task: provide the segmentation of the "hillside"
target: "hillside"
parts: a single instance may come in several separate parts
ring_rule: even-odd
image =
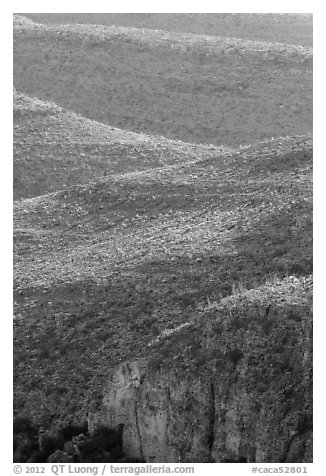
[[[246,147],[214,157],[192,160],[187,164],[165,166],[155,170],[121,174],[51,194],[15,203],[15,411],[25,411],[36,419],[45,422],[74,418],[85,419],[87,413],[101,398],[102,386],[109,369],[127,359],[149,353],[148,342],[198,316],[198,309],[207,303],[207,295],[213,300],[232,294],[232,290],[240,285],[251,289],[264,283],[274,273],[281,278],[287,275],[306,276],[312,272],[311,241],[311,165],[312,149],[311,138],[307,136],[280,139]]]
[[[312,177],[313,159],[312,126],[312,16],[306,14],[14,14],[14,87],[13,208],[14,281],[13,285],[14,331],[14,461],[20,463],[173,462],[312,463]]]
[[[13,166],[14,182],[14,199],[29,198],[75,185],[104,176],[146,169],[171,163],[175,164],[179,162],[190,160],[191,157],[198,157],[219,152],[217,148],[185,143],[169,140],[163,137],[156,137],[121,130],[93,121],[70,112],[52,103],[42,101],[35,99],[14,91],[14,162]]]
[[[103,25],[112,25],[150,29],[162,29],[168,31],[185,32],[203,35],[232,37],[267,42],[278,42],[312,47],[312,14],[240,14],[202,13],[198,14],[188,13],[165,13],[161,14],[149,13],[99,13],[73,13],[69,14],[51,13],[22,13],[36,22],[63,24],[71,23]]]
[[[39,24],[15,15],[14,27],[14,84],[19,91],[46,101],[50,101],[89,118],[118,128],[151,134],[158,134],[176,140],[228,146],[236,146],[282,135],[304,134],[312,131],[312,51],[309,47],[203,35],[117,26],[87,25],[67,25]]]

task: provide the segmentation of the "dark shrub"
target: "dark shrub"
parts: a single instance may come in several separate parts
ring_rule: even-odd
[[[266,318],[259,321],[261,322],[261,326],[262,330],[266,336],[267,335],[271,332],[271,329],[274,323],[274,319],[270,318],[271,319],[266,319]]]
[[[49,432],[47,432],[40,435],[40,448],[39,448],[45,460],[53,453],[57,450],[61,450],[63,447],[64,443],[64,439],[60,436],[56,434],[53,434]]]
[[[38,450],[38,429],[29,416],[21,414],[15,417],[13,421],[13,437],[14,462],[26,462],[32,453]]]
[[[87,434],[88,430],[88,427],[87,422],[83,422],[85,423],[78,424],[70,423],[62,427],[58,432],[59,436],[63,438],[66,442],[70,440],[75,436],[79,435],[80,434]]]
[[[38,451],[38,442],[36,438],[30,439],[25,439],[21,440],[19,444],[18,444],[14,453],[14,457],[13,458],[14,462],[21,462],[19,463],[25,462],[29,459],[31,455],[37,451]]]
[[[119,445],[117,446],[122,446],[122,427],[118,430],[112,429],[102,426],[97,428],[93,435],[93,440],[97,445],[98,448],[105,450],[109,450],[113,447]]]
[[[87,438],[79,443],[78,447],[81,454],[81,462],[85,463],[92,462],[117,462],[125,457],[122,450],[122,425],[118,430],[106,428],[104,425],[96,429],[92,436]]]
[[[33,422],[32,422],[31,418],[26,415],[19,415],[14,418],[13,423],[13,433],[17,435],[21,434],[30,437],[37,435],[37,428]]]
[[[42,463],[47,461],[50,455],[57,453],[62,453],[63,457],[67,456],[74,459],[77,462],[118,462],[125,459],[122,449],[122,425],[117,429],[110,429],[104,426],[98,427],[91,437],[88,433],[88,426],[86,422],[79,424],[70,423],[63,425],[56,431],[40,431],[33,423],[30,418],[24,415],[19,415],[14,420],[14,462]],[[70,450],[74,453],[70,457]],[[66,463],[66,458],[61,461]]]
[[[156,354],[156,355],[150,357],[148,361],[148,367],[153,370],[159,370],[161,367],[163,362],[161,357]]]
[[[243,354],[239,349],[236,348],[229,351],[228,352],[228,357],[231,362],[235,364],[242,358]]]
[[[232,459],[226,458],[221,461],[223,463],[247,463],[247,459],[243,457],[240,457],[236,459]]]
[[[244,329],[246,326],[247,322],[245,319],[237,318],[233,318],[231,319],[230,320],[230,328],[233,330],[238,330],[242,328]]]
[[[312,431],[313,427],[313,418],[312,414],[308,413],[309,414],[306,413],[302,414],[298,425],[297,432],[300,434],[302,434],[306,432]]]
[[[36,451],[31,454],[31,455],[26,461],[26,463],[42,463],[47,461],[45,459],[41,452],[37,451]]]

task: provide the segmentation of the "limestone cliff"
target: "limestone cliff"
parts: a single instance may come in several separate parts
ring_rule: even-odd
[[[311,278],[290,278],[283,281],[275,282],[264,287],[236,294],[217,303],[211,303],[199,312],[199,318],[150,346],[148,358],[121,364],[109,375],[104,392],[102,412],[90,416],[90,430],[103,423],[111,427],[123,426],[123,444],[126,455],[151,462],[312,462],[312,367]]]

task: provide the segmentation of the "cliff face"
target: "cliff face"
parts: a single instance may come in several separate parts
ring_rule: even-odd
[[[312,462],[312,367],[311,280],[306,278],[289,278],[272,286],[237,294],[214,304],[202,312],[200,318],[151,346],[150,356],[145,360],[122,363],[109,375],[104,393],[102,412],[90,416],[90,430],[103,423],[111,427],[123,426],[123,444],[126,455],[150,462]]]

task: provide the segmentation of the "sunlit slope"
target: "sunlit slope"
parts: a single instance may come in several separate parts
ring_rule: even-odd
[[[41,25],[17,16],[15,20],[14,39],[14,82],[17,89],[27,94],[51,101],[89,118],[124,129],[160,135],[189,142],[211,143],[232,146],[282,135],[308,133],[312,128],[312,49],[307,47],[192,34],[114,26],[82,25]]]
[[[145,134],[139,134],[121,130],[93,121],[70,112],[52,103],[46,102],[15,92],[14,97],[14,160],[13,164],[14,180],[14,199],[28,198],[44,194],[101,177],[124,172],[146,169],[187,160],[215,152],[213,148],[167,140],[163,137],[151,137]]]
[[[261,232],[266,239],[270,233],[266,248],[272,250],[270,241],[274,238],[286,242],[288,237],[284,235],[291,222],[305,221],[305,208],[308,218],[311,202],[311,163],[312,149],[311,140],[308,136],[281,139],[202,159],[197,159],[177,166],[168,166],[154,170],[118,175],[88,184],[70,188],[61,192],[24,201],[16,205],[16,221],[19,228],[47,234],[45,246],[49,247],[53,236],[54,253],[58,244],[58,236],[74,249],[77,243],[83,248],[89,246],[96,251],[101,239],[106,243],[104,252],[112,266],[118,259],[119,269],[121,258],[127,266],[142,255],[147,259],[154,253],[164,258],[205,254],[205,250],[215,253],[219,234],[222,247],[242,235],[245,243],[245,232],[252,233],[256,230],[257,235],[248,246],[258,246]],[[79,272],[88,274],[84,263]],[[294,231],[288,234],[293,241],[296,236]],[[94,266],[94,274],[98,273],[100,268]],[[90,266],[95,264],[93,255]],[[53,260],[53,265],[58,266],[57,260]],[[107,241],[112,240],[112,249]],[[284,251],[292,253],[286,246]],[[295,216],[300,209],[299,217]],[[99,256],[104,259],[101,251]]]

